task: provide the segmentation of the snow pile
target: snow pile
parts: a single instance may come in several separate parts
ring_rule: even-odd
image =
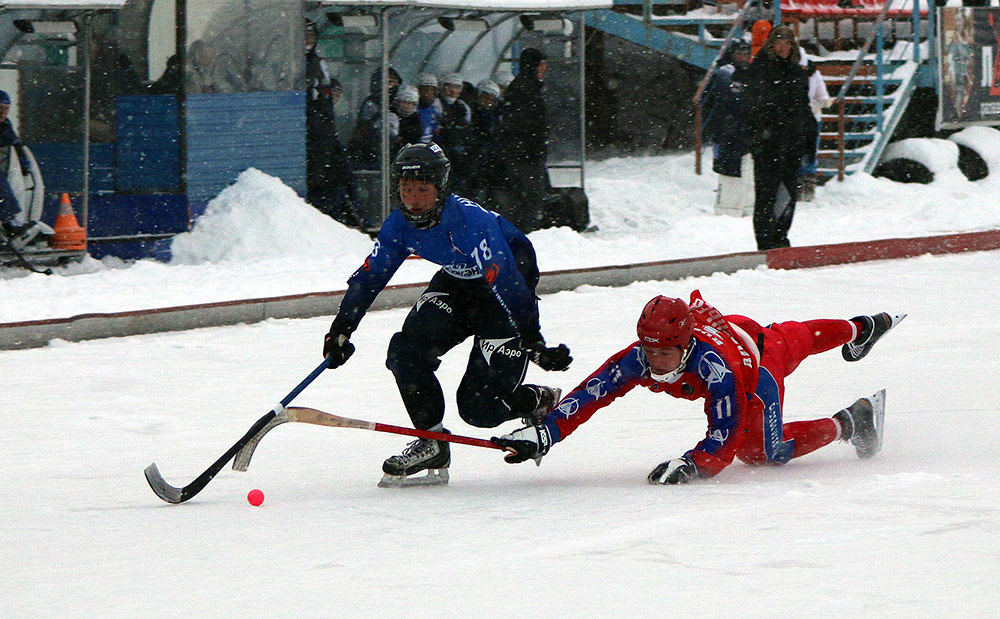
[[[171,264],[191,264],[233,262],[247,263],[271,258],[280,259],[296,256],[312,258],[334,254],[346,254],[356,259],[370,251],[371,240],[361,232],[348,228],[313,208],[277,178],[251,168],[240,174],[235,184],[228,187],[210,202],[204,215],[197,220],[193,230],[174,237],[171,247],[172,255]]]
[[[957,182],[967,180],[958,167],[959,150],[957,144],[949,140],[936,138],[909,138],[888,144],[880,161],[885,162],[894,159],[908,159],[924,165],[934,176],[934,181]]]
[[[969,148],[982,157],[988,168],[993,181],[1000,182],[1000,131],[994,128],[983,126],[970,126],[952,135],[948,139],[958,144]]]

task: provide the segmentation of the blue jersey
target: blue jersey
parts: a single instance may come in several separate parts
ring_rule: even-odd
[[[537,282],[537,269],[531,244],[523,233],[503,217],[480,206],[470,200],[452,194],[444,201],[440,222],[429,229],[418,229],[408,222],[397,209],[384,221],[372,251],[363,264],[348,280],[348,288],[335,321],[347,333],[353,332],[371,304],[407,256],[415,254],[426,260],[442,266],[444,272],[458,279],[485,281],[508,317],[512,326],[525,340],[539,339],[539,321],[534,286]]]

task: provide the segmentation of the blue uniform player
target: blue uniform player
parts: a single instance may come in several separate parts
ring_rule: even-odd
[[[408,255],[415,254],[442,267],[407,316],[401,329],[390,341],[386,364],[392,372],[414,428],[443,432],[444,396],[435,373],[442,355],[472,335],[476,339],[456,396],[460,417],[476,427],[494,427],[517,417],[534,424],[559,400],[559,389],[522,383],[529,359],[546,370],[566,370],[572,360],[567,346],[547,347],[541,334],[535,292],[538,274],[533,247],[527,237],[507,220],[469,200],[447,192],[450,164],[439,145],[419,143],[406,145],[394,160],[392,186],[398,189],[401,204],[385,219],[371,254],[348,281],[348,290],[323,344],[330,368],[342,365],[355,350],[349,340],[370,305]],[[417,439],[401,453],[384,461],[382,487],[447,483],[450,452],[446,441]],[[409,477],[426,469],[426,477]]]

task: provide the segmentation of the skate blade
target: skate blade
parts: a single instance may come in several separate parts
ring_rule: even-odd
[[[418,477],[411,475],[396,475],[384,474],[382,479],[378,483],[378,487],[383,488],[408,487],[415,486],[428,486],[447,485],[449,481],[449,475],[447,467],[439,469],[426,469],[426,475]]]

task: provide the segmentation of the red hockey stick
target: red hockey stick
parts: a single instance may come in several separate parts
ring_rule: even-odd
[[[307,407],[287,407],[272,419],[237,453],[233,462],[233,469],[237,471],[246,471],[256,447],[264,435],[275,426],[289,422],[299,422],[331,427],[355,428],[431,439],[501,450],[502,448],[488,440],[445,433],[397,426],[342,417]]]

